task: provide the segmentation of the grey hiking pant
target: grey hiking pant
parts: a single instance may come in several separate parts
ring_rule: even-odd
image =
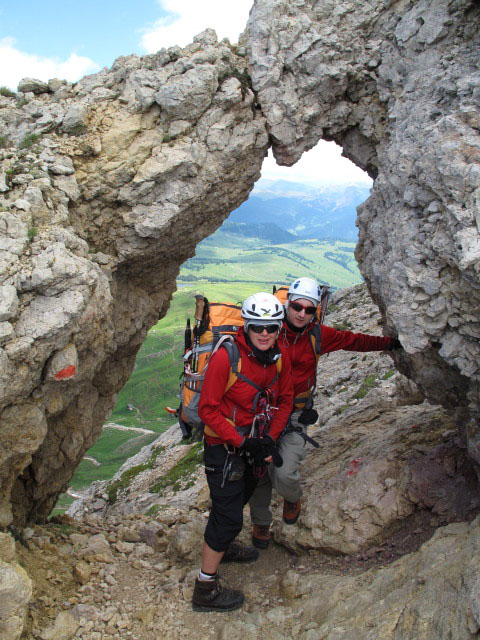
[[[260,479],[254,492],[249,501],[252,524],[263,525],[270,525],[272,521],[272,512],[270,506],[272,494],[272,487],[285,500],[289,502],[295,502],[301,498],[300,469],[300,463],[306,457],[307,449],[307,443],[298,433],[290,432],[283,435],[278,442],[278,450],[283,459],[283,467],[275,467],[272,462],[268,466],[268,473]],[[294,426],[300,426],[306,429],[296,421],[296,414],[292,414],[291,421]]]

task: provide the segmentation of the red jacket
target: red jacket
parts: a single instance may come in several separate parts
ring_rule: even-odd
[[[291,362],[294,388],[294,397],[297,398],[301,394],[309,390],[314,386],[317,361],[313,351],[310,335],[311,323],[301,332],[295,332],[284,321],[278,341],[280,348],[287,350]],[[390,337],[380,337],[334,329],[325,325],[321,325],[321,355],[338,350],[342,350],[364,352],[385,350],[394,339]]]
[[[239,434],[229,420],[233,421],[236,426],[251,426],[255,414],[251,410],[253,401],[257,391],[253,386],[238,378],[229,389],[225,391],[231,368],[227,350],[221,347],[211,358],[202,387],[198,411],[200,419],[217,434],[217,439],[205,433],[205,439],[208,444],[225,443],[240,447],[243,441],[243,436]],[[282,349],[282,367],[277,381],[270,388],[270,384],[277,374],[277,364],[263,365],[257,360],[245,340],[244,329],[240,328],[237,333],[236,341],[240,351],[241,363],[241,373],[263,388],[269,387],[273,394],[272,405],[277,407],[269,429],[269,434],[275,441],[283,430],[290,414],[293,402],[293,390],[290,361]]]

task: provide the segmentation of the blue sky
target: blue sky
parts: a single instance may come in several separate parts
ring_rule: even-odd
[[[45,80],[55,76],[74,81],[105,66],[110,66],[118,56],[134,53],[141,55],[155,52],[159,49],[177,44],[184,47],[198,33],[208,27],[213,27],[220,38],[229,37],[232,42],[236,42],[247,21],[252,0],[237,0],[230,2],[223,0],[116,0],[69,0],[20,0],[7,2],[0,0],[0,85],[15,89],[20,79],[28,75]]]
[[[0,38],[14,38],[16,47],[22,52],[43,57],[67,60],[72,53],[91,59],[101,67],[110,66],[116,57],[133,53],[145,53],[140,46],[142,30],[148,29],[157,19],[169,15],[153,0],[118,0],[114,3],[100,0],[64,1],[56,0],[17,0],[17,2],[0,2]]]
[[[110,67],[117,57],[134,53],[144,55],[175,44],[183,46],[191,42],[194,36],[207,27],[215,28],[219,39],[227,37],[234,43],[245,27],[253,0],[124,0],[32,0],[0,1],[0,85],[15,90],[22,77],[32,77],[45,80],[55,77],[75,81],[87,74],[95,73],[105,66]],[[270,156],[265,161],[261,176],[313,184],[320,182],[368,182],[367,176],[346,159],[341,158],[339,148],[332,143],[322,142],[309,152],[292,168],[278,167]]]

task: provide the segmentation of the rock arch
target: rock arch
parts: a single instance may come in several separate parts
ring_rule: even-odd
[[[396,364],[420,386],[427,399],[451,408],[471,407],[468,434],[470,453],[480,462],[475,423],[478,416],[479,346],[478,312],[480,300],[479,264],[480,260],[478,94],[479,71],[475,52],[479,43],[478,4],[466,1],[376,2],[273,2],[258,0],[253,7],[247,29],[247,48],[252,80],[270,132],[274,154],[281,163],[291,164],[322,137],[342,144],[345,154],[376,179],[371,196],[359,209],[359,242],[355,255],[374,299],[379,305],[387,327],[398,334],[407,352]]]
[[[10,246],[2,283],[5,297],[3,345],[2,436],[6,445],[2,458],[2,502],[0,525],[11,521],[10,494],[16,523],[45,519],[87,449],[93,444],[115,401],[115,393],[126,383],[148,328],[166,313],[180,264],[193,254],[197,243],[216,229],[227,215],[245,200],[257,179],[269,144],[263,116],[255,107],[255,99],[245,72],[246,62],[228,42],[218,43],[213,31],[206,31],[184,50],[175,47],[141,59],[136,56],[118,59],[111,69],[84,78],[74,86],[53,82],[49,87],[29,84],[21,109],[11,97],[3,100],[17,131],[7,129],[13,140],[21,142],[26,134],[40,136],[29,152],[10,149],[4,153],[5,187],[3,197],[5,211],[0,216]]]

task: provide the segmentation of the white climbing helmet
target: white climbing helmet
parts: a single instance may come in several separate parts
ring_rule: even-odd
[[[307,277],[302,277],[295,280],[291,285],[288,292],[288,296],[286,305],[287,309],[289,301],[294,301],[298,299],[306,299],[312,302],[315,306],[319,304],[321,297],[321,288],[317,281]]]
[[[258,324],[263,325],[276,324],[280,329],[282,325],[282,321],[284,317],[284,310],[282,305],[276,297],[269,293],[261,292],[249,296],[244,302],[242,306],[242,316],[245,320],[244,327],[247,332],[249,324]]]

